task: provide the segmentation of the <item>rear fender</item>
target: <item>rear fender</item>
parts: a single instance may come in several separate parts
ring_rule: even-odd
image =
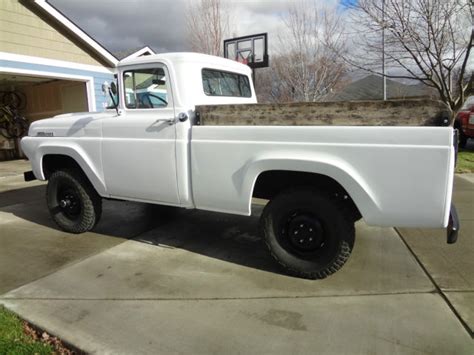
[[[320,157],[316,158],[308,157],[302,157],[298,158],[281,156],[277,157],[271,157],[267,156],[253,161],[246,166],[246,171],[240,172],[245,176],[241,181],[243,181],[241,188],[247,195],[249,203],[249,212],[251,209],[251,201],[256,181],[259,175],[264,172],[274,170],[282,170],[313,173],[328,176],[340,184],[348,193],[364,218],[370,219],[375,218],[379,213],[380,209],[375,195],[369,186],[353,167],[346,162],[330,157]],[[235,176],[234,182],[239,181],[237,177]]]

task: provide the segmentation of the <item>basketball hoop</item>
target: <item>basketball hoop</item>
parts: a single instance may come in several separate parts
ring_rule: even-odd
[[[224,41],[224,57],[230,59],[234,60],[240,63],[247,65],[253,69],[268,67],[269,65],[267,38],[267,34],[265,33],[229,39]]]

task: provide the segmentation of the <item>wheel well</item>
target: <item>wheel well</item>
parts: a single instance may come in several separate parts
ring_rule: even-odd
[[[64,155],[44,155],[42,162],[43,174],[48,181],[50,175],[57,170],[67,168],[71,169],[75,169],[83,173],[82,169],[76,161],[72,158],[68,156]]]
[[[277,170],[263,172],[259,175],[255,183],[252,197],[270,200],[281,192],[290,188],[305,187],[312,187],[318,190],[329,193],[335,197],[347,201],[348,207],[352,212],[356,221],[361,218],[360,212],[349,194],[337,181],[330,177],[325,175],[314,173],[293,171]]]

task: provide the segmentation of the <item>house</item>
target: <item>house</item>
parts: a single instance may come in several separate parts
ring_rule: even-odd
[[[375,100],[383,100],[383,77],[375,75],[370,75],[353,82],[336,92],[329,94],[325,99],[325,101],[352,101]],[[422,84],[410,85],[404,84],[394,80],[386,79],[387,91],[387,99],[394,99],[419,98],[433,97],[434,93],[430,88]]]
[[[30,121],[68,112],[103,110],[107,103],[107,97],[102,90],[102,84],[112,81],[118,59],[46,0],[1,0],[0,5],[0,105],[6,104],[12,92],[20,98],[22,108],[21,113]],[[0,160],[11,157],[11,152],[19,143],[0,137]]]

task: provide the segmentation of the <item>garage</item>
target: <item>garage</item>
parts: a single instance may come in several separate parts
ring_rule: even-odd
[[[107,103],[107,97],[102,91],[102,85],[112,81],[118,59],[45,0],[28,0],[0,1],[0,161],[23,158],[19,143],[21,136],[25,134],[30,123],[40,119],[52,117],[59,114],[73,112],[96,111],[104,109]]]
[[[12,119],[11,114],[23,116],[28,124],[37,120],[57,115],[62,113],[75,112],[83,112],[89,110],[87,91],[87,83],[84,81],[60,79],[49,77],[19,75],[11,73],[0,73],[0,84],[1,112],[3,115],[3,120]],[[4,128],[0,131],[2,134],[0,137],[0,160],[6,160],[18,158],[22,158],[23,156],[18,143],[19,138],[26,133],[20,131],[15,134],[11,134]]]

